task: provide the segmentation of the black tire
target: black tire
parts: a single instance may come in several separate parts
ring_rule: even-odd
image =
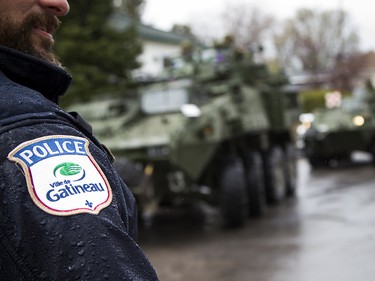
[[[293,197],[296,195],[297,183],[297,158],[296,151],[295,147],[291,144],[287,144],[285,148],[285,163],[284,167],[285,171],[286,187],[286,195],[289,197]]]
[[[264,173],[265,179],[266,193],[267,203],[275,204],[278,203],[284,199],[286,195],[286,184],[284,164],[285,159],[285,155],[282,149],[278,146],[274,146],[268,151],[264,155]]]
[[[245,159],[247,180],[247,185],[249,197],[249,214],[252,216],[260,216],[266,212],[267,208],[267,204],[265,186],[263,168],[263,160],[260,152],[251,151],[246,154]]]
[[[323,158],[317,157],[319,156],[308,155],[306,156],[311,167],[312,169],[317,168],[325,166],[325,163],[329,162]]]
[[[221,160],[216,178],[217,185],[218,185],[220,194],[219,198],[220,209],[224,225],[228,227],[234,227],[243,225],[248,217],[249,211],[249,203],[246,182],[245,169],[242,161],[235,157],[228,157]]]
[[[375,140],[373,140],[373,144],[371,146],[369,151],[372,157],[372,164],[375,165]]]
[[[123,180],[128,186],[130,188],[137,187],[142,179],[143,175],[143,166],[139,165],[124,157],[118,157],[114,162],[114,166],[120,176]]]

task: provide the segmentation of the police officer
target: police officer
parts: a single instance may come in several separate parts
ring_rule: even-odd
[[[53,33],[60,23],[57,17],[66,15],[70,9],[67,0],[0,0],[0,192],[0,280],[158,280],[153,268],[135,241],[137,233],[137,222],[135,201],[132,195],[113,168],[110,154],[91,134],[90,127],[77,116],[66,113],[57,105],[58,97],[66,91],[72,78],[61,66],[52,51]]]

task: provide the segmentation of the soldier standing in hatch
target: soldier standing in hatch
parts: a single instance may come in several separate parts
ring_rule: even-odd
[[[135,241],[137,230],[137,216],[134,198],[112,167],[110,155],[93,136],[88,125],[77,116],[72,116],[57,106],[58,97],[66,91],[72,78],[61,66],[52,51],[53,33],[60,23],[57,17],[66,15],[70,9],[67,0],[0,0],[0,141],[1,145],[0,174],[0,280],[158,280],[153,268]]]

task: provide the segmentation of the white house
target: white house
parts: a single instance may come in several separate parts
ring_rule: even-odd
[[[115,13],[111,19],[111,23],[118,29],[123,30],[134,24],[137,29],[139,37],[143,47],[143,52],[138,59],[142,65],[142,66],[133,73],[137,77],[152,77],[161,72],[163,65],[163,58],[180,55],[181,49],[181,45],[183,42],[192,39],[181,35],[170,32],[159,30],[151,26],[145,25],[134,21],[123,13]]]

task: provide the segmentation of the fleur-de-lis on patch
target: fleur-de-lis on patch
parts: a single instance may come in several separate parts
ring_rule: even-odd
[[[93,203],[88,201],[87,199],[85,205],[91,208],[92,208],[93,204]]]

